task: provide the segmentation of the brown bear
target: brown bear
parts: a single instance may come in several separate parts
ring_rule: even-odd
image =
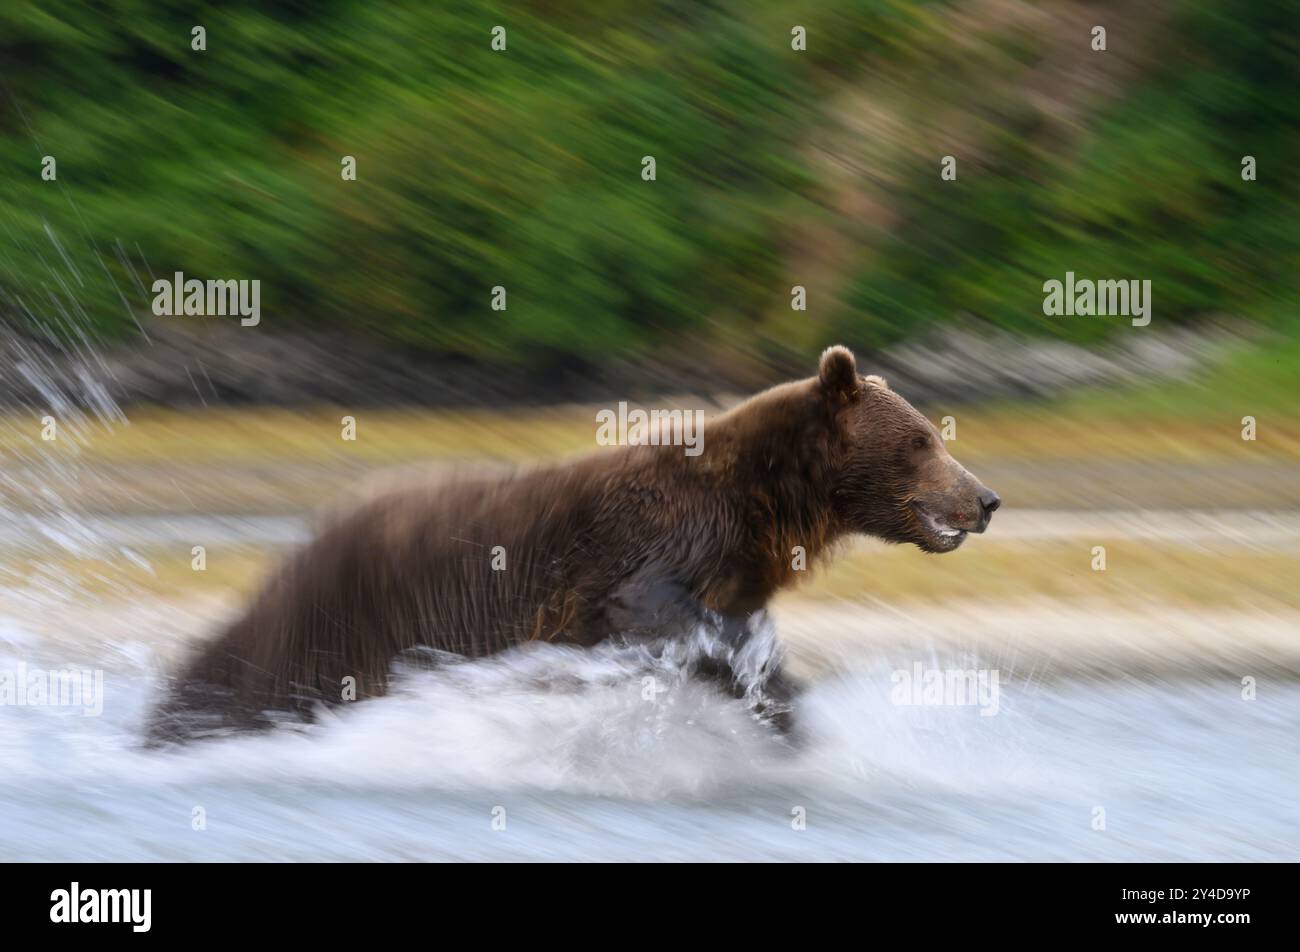
[[[703,452],[692,457],[673,445],[621,446],[563,465],[494,478],[435,483],[383,493],[338,519],[282,565],[244,614],[190,662],[153,718],[150,737],[157,742],[203,735],[215,728],[263,726],[280,711],[307,717],[315,705],[384,694],[392,662],[404,652],[421,647],[479,657],[535,640],[589,646],[608,638],[648,637],[707,616],[730,638],[744,638],[749,619],[797,577],[795,547],[801,547],[809,564],[846,536],[861,533],[939,553],[955,550],[969,532],[983,532],[1001,500],[952,458],[931,423],[878,377],[861,377],[849,350],[833,346],[822,355],[818,376],[761,392],[703,427]],[[789,692],[778,672],[766,672],[774,710],[784,713]]]

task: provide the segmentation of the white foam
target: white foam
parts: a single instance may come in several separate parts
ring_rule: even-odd
[[[150,648],[129,642],[103,652],[107,705],[100,719],[48,708],[0,710],[0,859],[685,858],[1271,858],[1300,856],[1290,819],[1300,770],[1290,752],[1300,687],[1275,685],[1268,703],[1245,703],[1230,685],[1199,683],[1005,683],[998,716],[983,717],[973,708],[899,706],[890,699],[892,664],[866,655],[816,683],[797,703],[803,741],[793,749],[743,701],[689,675],[691,661],[713,646],[706,630],[665,648],[600,646],[592,651],[540,644],[485,660],[402,670],[391,696],[345,708],[313,725],[153,752],[138,748],[140,723],[156,689]],[[21,632],[8,631],[0,667],[32,652]],[[1110,834],[1090,828],[1097,806],[1107,809]],[[498,806],[512,819],[497,836],[489,823]],[[190,814],[201,806],[209,828],[193,831]],[[790,826],[797,809],[807,813],[807,830]]]

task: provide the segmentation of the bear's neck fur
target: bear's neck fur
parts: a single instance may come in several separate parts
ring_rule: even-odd
[[[773,594],[800,578],[798,551],[803,553],[802,567],[809,567],[842,533],[835,520],[832,494],[835,458],[842,446],[833,408],[813,378],[778,386],[757,395],[705,425],[703,455],[683,464],[689,468],[702,464],[707,491],[721,496],[726,518],[735,523],[718,534],[723,551],[718,553],[721,569],[704,586],[704,601],[715,609],[734,614],[751,612],[763,607]]]

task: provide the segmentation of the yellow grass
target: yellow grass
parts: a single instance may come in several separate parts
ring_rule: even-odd
[[[596,407],[570,406],[506,411],[368,410],[325,408],[303,411],[273,409],[133,410],[128,424],[109,427],[91,423],[78,438],[68,429],[60,440],[42,442],[38,416],[0,416],[0,458],[73,460],[89,465],[154,464],[258,465],[280,461],[382,464],[420,459],[510,461],[559,458],[596,450]],[[1241,413],[1234,409],[1188,419],[1144,415],[1136,402],[1131,413],[1114,408],[1084,414],[1067,406],[1056,410],[1032,405],[1001,409],[929,407],[933,420],[951,414],[956,420],[957,439],[948,445],[953,454],[969,460],[1017,460],[1252,461],[1300,457],[1300,418],[1295,414],[1260,415],[1256,441],[1242,440]],[[351,442],[342,438],[343,416],[355,417],[357,438]]]
[[[1123,606],[1163,601],[1181,605],[1300,610],[1300,549],[1255,550],[1250,548],[1074,538],[999,543],[991,538],[972,539],[958,552],[936,557],[910,547],[867,542],[850,546],[824,565],[815,567],[805,582],[783,597],[789,600],[876,599],[893,604],[923,603],[937,607],[951,602],[988,601],[1008,604],[1030,598]],[[192,571],[189,548],[179,546],[171,550],[149,549],[142,552],[147,568],[115,555],[104,560],[51,555],[32,561],[10,558],[0,561],[0,587],[8,589],[73,587],[84,596],[119,597],[250,594],[281,554],[275,550],[246,546],[209,552],[206,571]],[[1092,570],[1094,544],[1106,546],[1106,571]]]
[[[877,598],[891,602],[918,600],[934,604],[971,599],[1011,602],[1029,597],[1118,604],[1163,600],[1186,604],[1248,607],[1285,606],[1300,609],[1300,593],[1294,581],[1300,577],[1300,549],[1255,550],[1230,546],[1205,546],[1143,541],[1074,538],[999,543],[991,538],[972,538],[957,552],[940,556],[927,555],[910,546],[889,546],[870,542],[852,547],[818,570],[788,598]],[[1094,571],[1092,549],[1097,544],[1105,547],[1106,571]]]

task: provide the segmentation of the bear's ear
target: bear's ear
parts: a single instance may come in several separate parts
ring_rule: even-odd
[[[819,381],[823,389],[829,396],[846,401],[853,399],[858,392],[859,384],[854,355],[846,348],[837,344],[825,350],[820,359],[819,372]]]

